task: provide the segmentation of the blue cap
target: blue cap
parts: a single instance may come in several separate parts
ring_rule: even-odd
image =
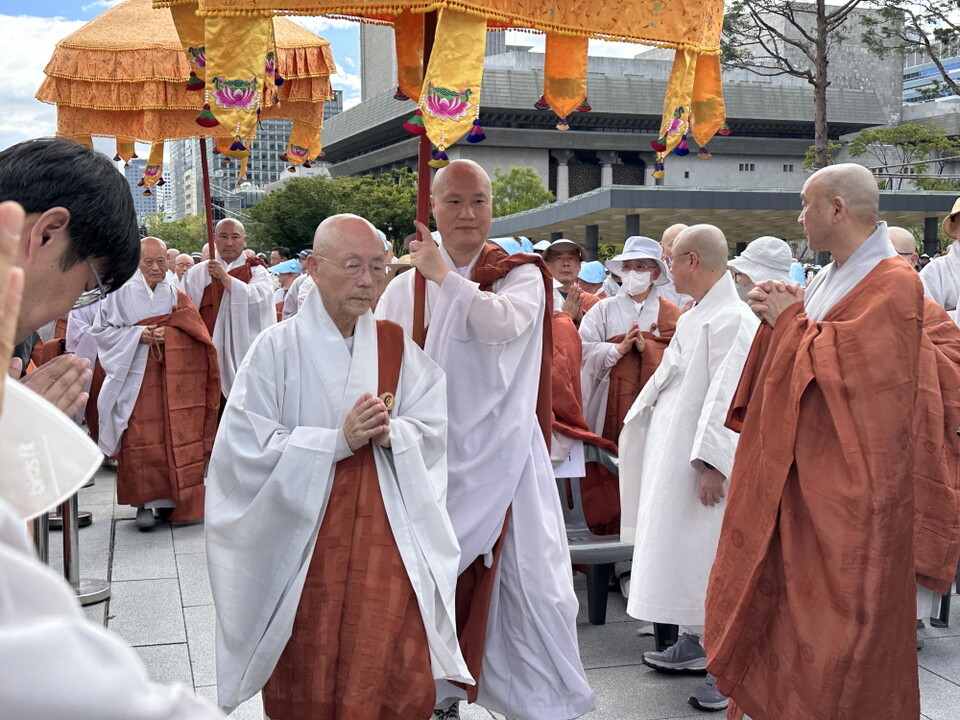
[[[497,245],[510,255],[522,252],[522,247],[516,240],[511,237],[504,237],[500,238],[491,238],[489,241]]]
[[[582,264],[578,278],[588,283],[603,283],[606,278],[606,273],[604,265],[599,261],[593,261]]]
[[[268,268],[270,272],[278,274],[301,274],[302,270],[301,263],[295,259],[287,260],[269,268]]]

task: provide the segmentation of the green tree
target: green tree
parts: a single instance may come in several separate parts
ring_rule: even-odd
[[[950,75],[950,71],[943,64],[943,59],[960,53],[960,0],[912,0],[908,3],[897,0],[873,0],[873,4],[877,6],[875,18],[865,18],[866,29],[862,40],[879,56],[886,56],[892,49],[902,54],[915,51],[926,54],[939,72],[940,78],[932,90],[927,90],[925,100],[948,94],[960,95],[960,84]]]
[[[833,6],[827,4],[826,0],[733,0],[726,9],[722,47],[722,61],[729,66],[744,69],[761,76],[791,75],[805,80],[813,87],[815,139],[813,168],[821,168],[830,164],[828,148],[827,97],[829,55],[846,37],[844,23],[862,0],[847,0]]]
[[[828,141],[827,150],[828,165],[834,164],[839,153],[842,148],[842,144],[838,142]],[[803,164],[804,170],[810,170],[814,169],[816,161],[816,147],[812,144],[806,152]]]
[[[849,144],[848,149],[853,158],[869,154],[876,160],[879,167],[877,173],[887,189],[900,189],[905,179],[910,179],[917,186],[917,179],[927,179],[927,172],[931,164],[937,168],[936,176],[942,174],[946,163],[943,158],[954,156],[960,153],[960,143],[950,139],[942,128],[932,125],[906,124],[897,126],[866,129],[859,132]]]
[[[205,220],[203,215],[188,216],[180,220],[171,222],[164,222],[162,212],[157,212],[148,216],[145,223],[148,234],[161,239],[171,248],[176,248],[185,253],[200,252],[203,245],[207,242]]]
[[[249,212],[257,227],[248,229],[257,239],[257,243],[262,247],[279,245],[300,249],[311,246],[314,231],[319,223],[334,212],[336,196],[332,181],[320,176],[308,178],[295,178],[286,183],[283,188],[265,196],[250,208]]]
[[[605,243],[598,244],[598,260],[605,263],[605,262],[623,251],[624,243]]]
[[[493,216],[498,217],[536,208],[554,201],[554,195],[545,187],[537,174],[531,167],[514,167],[506,174],[497,169],[492,183],[493,187]]]
[[[340,177],[333,181],[336,198],[334,204],[336,213],[352,213],[367,219],[376,227],[385,233],[393,244],[397,255],[402,254],[402,240],[416,229],[413,223],[416,216],[417,184],[415,174],[406,168],[377,176]]]

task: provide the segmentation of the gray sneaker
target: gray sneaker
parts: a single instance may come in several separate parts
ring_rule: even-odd
[[[649,651],[644,653],[642,660],[646,665],[660,671],[675,672],[702,672],[706,670],[707,661],[706,654],[697,636],[684,632],[676,643],[662,652]]]
[[[433,714],[433,720],[459,720],[460,716],[459,711],[460,700],[454,700],[449,704],[445,701],[435,708]]]
[[[727,708],[728,704],[728,698],[720,693],[716,687],[716,677],[708,673],[706,678],[697,686],[688,700],[689,704],[699,709],[709,711],[719,711]]]

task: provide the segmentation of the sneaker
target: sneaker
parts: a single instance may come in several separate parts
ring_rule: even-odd
[[[619,577],[619,585],[621,594],[624,599],[629,599],[629,589],[630,585],[631,573],[630,572],[626,572]]]
[[[700,643],[698,636],[683,633],[676,643],[662,652],[650,651],[643,654],[642,660],[644,664],[657,670],[672,672],[702,672],[706,670],[707,660],[705,651]]]
[[[153,510],[140,506],[137,511],[135,522],[137,527],[142,531],[145,531],[153,527],[156,523],[156,521]]]
[[[708,673],[706,678],[697,686],[688,700],[689,704],[699,709],[709,711],[719,711],[727,708],[728,704],[728,698],[720,693],[716,687],[716,677]]]
[[[453,700],[451,704],[447,705],[443,704],[435,708],[432,716],[434,720],[459,720],[460,716],[459,711],[460,700]]]

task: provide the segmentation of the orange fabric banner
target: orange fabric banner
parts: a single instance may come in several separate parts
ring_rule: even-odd
[[[563,120],[582,103],[586,96],[586,80],[589,38],[549,33],[546,37],[543,96],[552,109]]]

